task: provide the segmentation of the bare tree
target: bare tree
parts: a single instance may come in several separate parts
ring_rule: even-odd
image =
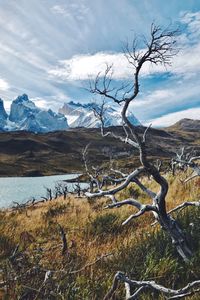
[[[132,220],[148,212],[152,212],[156,221],[170,236],[173,244],[182,258],[186,263],[191,258],[192,252],[189,246],[184,232],[176,220],[171,216],[171,212],[178,210],[190,205],[199,206],[200,202],[196,201],[192,202],[186,202],[176,207],[169,213],[166,209],[166,198],[168,191],[168,181],[161,175],[160,168],[161,166],[158,161],[157,167],[149,161],[147,154],[147,135],[149,128],[144,129],[143,134],[139,134],[136,126],[129,121],[128,114],[128,110],[131,103],[135,100],[139,93],[139,84],[141,72],[145,64],[160,65],[166,66],[171,64],[171,60],[177,53],[176,38],[178,30],[170,28],[163,30],[152,23],[150,34],[150,39],[142,38],[143,46],[138,50],[139,39],[135,38],[131,46],[127,44],[124,49],[124,54],[133,70],[132,84],[124,84],[118,89],[112,87],[112,82],[113,70],[112,66],[107,65],[104,73],[99,73],[94,81],[90,83],[90,92],[94,94],[102,96],[102,106],[98,109],[94,109],[95,116],[100,120],[102,137],[111,136],[121,141],[130,145],[138,150],[141,166],[134,170],[128,174],[124,174],[117,170],[121,177],[120,183],[115,187],[108,189],[103,189],[97,182],[95,191],[87,192],[86,196],[90,198],[103,197],[109,197],[112,201],[106,208],[110,209],[128,205],[137,209],[138,211],[132,214],[124,221],[122,225],[129,223]],[[130,296],[130,288],[127,299],[136,299],[138,294],[146,287],[157,290],[174,299],[176,297],[180,298],[189,294],[192,286],[196,287],[196,283],[192,283],[180,290],[173,290],[167,289],[154,283],[140,282],[132,281],[126,277],[118,274],[111,290],[105,299],[109,299],[117,287],[117,281],[120,280],[129,285],[134,285],[138,288],[134,295]],[[110,130],[105,130],[105,124],[104,115],[106,108],[106,99],[111,100],[118,104],[122,107],[121,111],[122,123],[124,131],[124,135],[119,135],[115,132]],[[143,204],[141,200],[131,198],[120,201],[117,200],[117,193],[121,191],[131,183],[135,184],[152,199],[150,204]],[[150,176],[161,188],[157,193],[149,189],[142,183],[141,178],[144,175]],[[194,157],[187,164],[196,169],[194,162]]]
[[[52,189],[47,187],[45,188],[46,190],[46,197],[42,196],[44,197],[40,197],[46,201],[51,201],[53,198]]]
[[[184,146],[181,150],[180,154],[178,153],[176,153],[176,158],[173,158],[172,160],[172,164],[183,170],[187,170],[188,168],[192,170],[192,174],[181,182],[186,183],[191,180],[199,176],[200,176],[200,166],[196,161],[200,160],[200,156],[198,155],[193,155],[195,154],[191,151],[189,152],[188,150],[186,153]]]
[[[171,59],[177,54],[176,45],[176,37],[179,31],[168,28],[164,30],[153,24],[152,24],[151,28],[150,39],[143,39],[145,48],[141,50],[137,49],[138,41],[135,37],[131,47],[127,44],[124,50],[125,56],[133,69],[133,85],[127,89],[127,85],[123,85],[120,89],[111,88],[113,71],[111,66],[107,66],[104,74],[99,73],[93,83],[90,83],[90,92],[103,96],[103,102],[100,109],[95,109],[95,114],[101,122],[101,132],[103,136],[111,136],[124,142],[138,149],[141,166],[130,173],[125,175],[121,184],[113,188],[106,190],[102,190],[97,183],[96,192],[87,192],[86,196],[91,198],[100,197],[108,197],[112,199],[112,203],[107,206],[107,208],[122,207],[120,206],[129,205],[135,207],[139,212],[130,215],[128,219],[124,221],[123,225],[140,216],[147,212],[152,212],[156,220],[161,226],[170,236],[172,241],[181,257],[187,262],[192,254],[183,231],[180,226],[172,216],[166,211],[166,196],[168,192],[168,181],[161,175],[160,170],[149,161],[147,155],[147,139],[148,127],[144,130],[143,135],[138,134],[137,127],[130,122],[127,115],[129,106],[136,98],[139,92],[139,82],[141,71],[146,63],[150,63],[153,65],[162,65],[166,66],[171,64]],[[124,131],[124,136],[118,135],[112,131],[106,131],[104,125],[104,114],[106,102],[105,99],[109,99],[122,106],[121,114]],[[146,205],[135,199],[125,199],[119,202],[116,198],[116,194],[133,182],[137,185],[152,199],[152,203]],[[155,193],[144,186],[140,179],[141,176],[148,174],[160,187],[159,193]]]
[[[90,144],[87,144],[85,148],[83,149],[82,156],[85,168],[86,174],[88,175],[90,183],[89,182],[90,188],[90,192],[93,192],[95,186],[99,187],[98,188],[98,189],[102,188],[102,181],[100,179],[100,174],[102,170],[103,169],[98,166],[96,167],[92,165],[91,168],[89,167],[88,160],[88,153]]]
[[[118,170],[113,169],[112,166],[113,162],[114,161],[110,160],[109,169],[109,173],[108,171],[106,175],[104,172],[103,174],[104,170],[102,167],[98,166],[89,166],[88,160],[88,153],[90,144],[87,144],[85,148],[83,150],[82,155],[86,173],[88,175],[89,179],[89,190],[91,194],[94,190],[96,186],[98,190],[99,190],[108,185],[115,185],[124,181],[125,174]],[[93,112],[96,114],[96,111]]]

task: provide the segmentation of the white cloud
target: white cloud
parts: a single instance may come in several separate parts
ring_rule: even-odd
[[[147,106],[150,107],[156,105],[164,105],[162,104],[171,101],[169,102],[174,102],[174,100],[176,96],[177,90],[169,89],[160,89],[153,91],[153,92],[146,95],[140,96],[142,97],[134,102],[132,102],[130,106],[133,108],[142,108]]]
[[[98,72],[105,72],[106,64],[113,65],[113,79],[130,79],[131,76],[133,76],[133,70],[131,66],[128,62],[123,53],[113,53],[99,52],[94,54],[80,55],[74,55],[71,59],[59,61],[59,65],[55,68],[48,71],[50,75],[62,80],[87,80],[88,77],[95,78]],[[200,62],[199,58],[200,48],[200,43],[192,46],[190,45],[185,46],[176,57],[175,56],[172,62],[172,65],[166,69],[165,67],[160,65],[154,66],[147,62],[143,67],[141,74],[143,76],[147,76],[151,74],[171,72],[172,74],[182,76],[187,78],[191,77],[197,73],[200,73]]]
[[[190,78],[200,73],[200,62],[199,58],[200,48],[200,41],[198,44],[194,45],[189,45],[187,46],[174,58],[172,66],[170,69],[171,72],[176,75],[180,75],[186,78]]]
[[[168,89],[163,89],[153,90],[150,92],[141,94],[137,99],[130,104],[130,108],[132,111],[142,123],[146,123],[147,120],[151,119],[156,119],[160,116],[171,113],[173,110],[180,111],[186,108],[193,107],[197,107],[199,103],[199,89],[198,80],[199,79],[185,82],[180,82],[174,81],[176,82],[168,85]]]
[[[12,102],[11,100],[5,100],[4,98],[4,107],[5,109],[9,114],[10,110],[10,109]]]
[[[187,26],[189,34],[188,39],[195,40],[193,39],[198,39],[200,34],[200,13],[199,11],[194,13],[190,12],[186,12],[182,14],[181,18],[181,22]]]
[[[168,114],[152,120],[150,120],[145,124],[147,125],[152,123],[152,126],[155,127],[162,127],[169,126],[175,123],[184,118],[195,119],[196,119],[200,120],[200,108],[192,108],[190,109],[189,109],[172,113]]]
[[[48,101],[45,100],[40,98],[33,98],[31,99],[35,104],[35,105],[42,109],[46,109],[48,106]]]
[[[6,91],[10,88],[8,82],[5,80],[1,78],[0,79],[0,91]]]
[[[94,54],[80,55],[76,55],[69,59],[59,61],[58,66],[48,71],[50,75],[60,80],[87,80],[89,76],[95,78],[98,72],[105,72],[105,64],[113,65],[113,79],[129,79],[133,74],[133,70],[122,52],[114,53],[102,52],[98,52]],[[172,59],[172,66],[168,66],[167,70],[164,66],[159,65],[155,66],[147,62],[143,67],[141,73],[142,76],[147,76],[151,74],[170,72],[175,75],[181,76],[186,78],[190,78],[200,72],[200,62],[199,58],[200,48],[200,44],[199,40],[200,34],[200,12],[195,13],[186,13],[181,16],[180,22],[186,25],[187,29],[187,35],[184,31],[177,39],[181,49],[177,56]],[[59,8],[60,12],[64,13],[63,9]]]
[[[64,15],[68,15],[68,13],[66,7],[65,7],[61,5],[55,5],[51,8],[52,12],[53,12],[57,14],[60,14],[66,16]]]
[[[49,74],[63,80],[86,80],[90,77],[91,78],[95,78],[98,72],[102,72],[102,75],[106,68],[106,64],[113,65],[113,79],[130,79],[130,76],[133,76],[133,70],[124,55],[124,53],[114,53],[98,52],[98,53],[91,55],[90,54],[86,55],[78,55],[74,56],[70,59],[60,61],[58,67],[54,69],[49,70]],[[142,70],[142,75],[148,75],[154,72],[166,72],[166,69],[158,66],[155,70],[151,65],[146,63]]]
[[[171,72],[178,75],[181,75],[186,78],[190,78],[200,72],[200,62],[199,58],[200,46],[200,12],[193,13],[189,12],[186,12],[181,15],[180,22],[186,26],[185,32],[180,35],[178,39],[179,44],[180,48],[180,53],[174,58],[172,63]]]
[[[74,18],[81,20],[88,14],[89,10],[89,8],[85,5],[84,1],[79,0],[79,2],[77,3],[72,3],[60,5],[53,5],[55,6],[51,7],[51,11],[56,14],[62,15],[63,17]]]
[[[1,73],[12,85],[10,89],[0,82],[1,96],[10,98],[25,91],[31,97],[41,97],[37,100],[39,106],[44,108],[49,106],[55,109],[61,101],[59,93],[63,92],[64,96],[62,102],[66,101],[68,92],[73,99],[85,101],[91,96],[79,89],[85,84],[78,80],[87,80],[89,74],[94,78],[99,71],[104,71],[106,62],[113,63],[115,71],[114,78],[119,80],[130,79],[133,73],[122,52],[115,52],[120,46],[123,39],[128,35],[128,39],[134,31],[146,34],[149,30],[149,25],[157,13],[157,8],[150,9],[150,4],[135,1],[135,6],[128,0],[123,2],[113,0],[109,3],[105,1],[91,1],[87,0],[65,1],[39,1],[36,6],[34,0],[29,0],[20,5],[15,1],[3,1],[0,10],[0,33],[1,37],[0,54]],[[178,39],[183,49],[175,59],[170,70],[174,77],[175,81],[165,79],[157,82],[158,90],[151,94],[152,87],[151,83],[156,81],[145,80],[145,85],[141,84],[140,100],[135,102],[136,116],[138,112],[142,121],[155,118],[161,114],[183,107],[195,106],[200,89],[198,82],[200,71],[200,61],[199,57],[200,47],[200,13],[190,13],[186,12],[181,15],[181,21],[187,29]],[[152,68],[146,64],[142,76],[147,76],[156,72],[167,72],[161,67]],[[160,17],[159,22],[164,24],[163,4],[158,4],[163,8],[159,12]],[[172,21],[177,17],[177,12],[172,16]],[[81,53],[88,53],[88,55],[81,55]],[[185,4],[182,9],[189,6]],[[52,77],[47,77],[48,72]],[[147,107],[149,103],[153,104]]]
[[[58,109],[62,106],[64,102],[66,102],[70,100],[69,96],[58,91],[55,95],[49,94],[51,95],[46,95],[42,97],[38,97],[30,98],[30,100],[34,102],[36,105],[37,106],[42,109],[47,110],[50,108],[54,110],[54,111],[58,111]]]

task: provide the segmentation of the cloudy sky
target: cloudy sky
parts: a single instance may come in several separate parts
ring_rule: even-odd
[[[6,109],[9,110],[11,101],[24,92],[39,106],[43,108],[51,108],[57,111],[63,103],[72,100],[82,102],[92,101],[95,97],[85,90],[88,85],[88,76],[93,77],[104,68],[106,62],[113,63],[115,72],[113,76],[117,84],[130,79],[132,73],[124,58],[122,50],[123,44],[128,38],[130,42],[136,32],[148,36],[150,25],[152,21],[164,27],[170,23],[178,24],[182,30],[178,40],[180,50],[171,67],[167,69],[162,68],[147,70],[143,74],[141,82],[141,93],[131,108],[134,114],[144,123],[152,122],[156,126],[168,125],[186,117],[200,120],[200,1],[192,0],[185,1],[175,0],[162,1],[158,0],[57,0],[0,0],[0,98],[4,99]]]

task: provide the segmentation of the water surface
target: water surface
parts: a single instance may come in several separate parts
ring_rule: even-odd
[[[0,208],[4,208],[12,206],[14,201],[21,203],[25,202],[30,199],[34,198],[39,199],[43,196],[46,197],[46,188],[54,188],[57,183],[67,179],[72,179],[76,178],[79,174],[67,174],[65,175],[46,176],[40,177],[14,177],[0,178]],[[73,184],[67,183],[69,189],[73,189]]]

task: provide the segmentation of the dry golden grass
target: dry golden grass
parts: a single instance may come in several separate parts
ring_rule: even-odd
[[[68,241],[74,240],[76,245],[76,250],[90,260],[102,253],[111,252],[120,245],[134,242],[134,236],[141,233],[147,226],[149,231],[154,230],[150,225],[153,220],[153,216],[149,213],[132,222],[132,224],[123,229],[121,233],[101,239],[97,236],[92,236],[88,231],[89,224],[100,215],[102,216],[111,213],[115,214],[119,224],[123,222],[134,210],[131,206],[125,206],[109,210],[104,210],[105,203],[109,200],[101,199],[89,200],[82,198],[77,198],[73,196],[69,196],[65,201],[61,196],[61,198],[36,205],[21,211],[5,211],[4,216],[5,220],[1,226],[1,229],[4,234],[11,237],[16,243],[20,242],[20,235],[25,231],[29,232],[35,239],[35,244],[39,240],[43,241],[43,245],[57,245],[61,243],[60,237],[56,225],[58,223],[63,226],[68,237]],[[192,200],[198,200],[200,192],[200,184],[199,179],[194,180],[184,185],[180,181],[180,176],[174,179],[171,175],[166,175],[170,184],[167,199],[167,206],[168,210],[185,201]],[[118,198],[122,199],[127,196],[131,196],[130,190],[132,191],[136,190],[139,195],[138,198],[145,203],[151,202],[148,197],[132,184],[129,188],[119,194]],[[159,188],[154,182],[144,177],[143,183],[156,192]],[[50,210],[55,210],[64,205],[64,211],[54,216],[46,216]],[[50,225],[52,232],[44,233]]]
[[[80,268],[93,261],[102,254],[113,253],[114,258],[114,265],[110,269],[110,273],[107,280],[103,285],[108,285],[113,275],[113,270],[118,269],[121,265],[124,258],[128,263],[128,257],[124,256],[123,249],[133,249],[143,240],[154,234],[159,230],[158,226],[152,227],[153,216],[149,213],[133,221],[128,225],[122,228],[121,223],[135,210],[131,207],[123,207],[110,210],[103,209],[108,200],[104,199],[88,200],[84,198],[78,198],[70,196],[65,200],[61,198],[36,205],[21,211],[17,211],[7,210],[2,213],[2,217],[0,223],[0,234],[10,238],[15,245],[19,243],[22,250],[31,257],[35,257],[35,251],[41,248],[42,250],[39,256],[39,263],[43,268],[58,270],[69,267],[64,258],[61,252],[62,245],[61,238],[58,228],[58,223],[64,228],[67,238],[71,260],[74,260],[73,266],[70,266],[71,270],[75,270]],[[179,180],[184,175],[180,175],[175,178],[168,174],[166,177],[169,183],[169,192],[167,198],[167,206],[169,210],[182,202],[190,200],[198,200],[200,195],[200,182],[199,178],[184,185]],[[133,184],[117,195],[119,200],[133,195],[145,203],[152,201]],[[80,273],[76,279],[80,286],[86,277],[91,278],[95,277],[94,273],[102,275],[104,265],[103,261],[84,271],[84,279]],[[161,264],[157,271],[151,272],[146,274],[153,274],[159,277],[169,276],[175,260],[171,258],[162,258],[167,262]],[[143,177],[143,183],[151,189],[157,192],[158,186],[151,180]],[[109,260],[113,258],[107,258],[106,262],[109,266]],[[104,227],[107,221],[110,228]],[[90,299],[100,299],[94,296]],[[143,259],[143,253],[141,253],[141,259]],[[118,267],[118,259],[120,263]]]

